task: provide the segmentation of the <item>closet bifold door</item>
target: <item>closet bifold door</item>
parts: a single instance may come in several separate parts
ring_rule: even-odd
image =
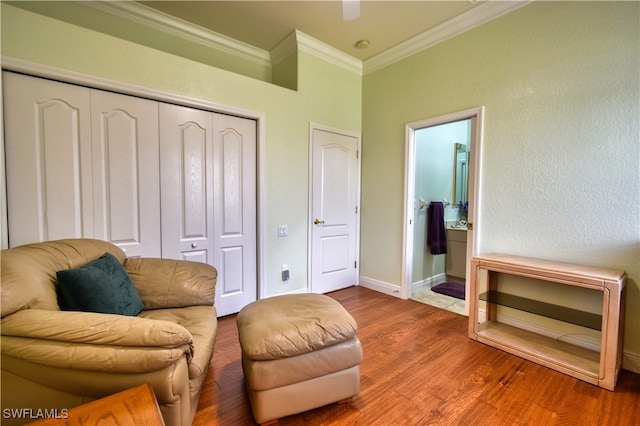
[[[128,257],[161,257],[159,166],[158,119],[158,102],[135,97],[91,89],[91,111],[93,162],[93,174],[95,237],[109,241],[123,249]]]
[[[160,177],[162,216],[162,257],[206,262],[218,270],[215,305],[219,316],[237,313],[243,306],[257,299],[256,217],[256,123],[252,120],[176,105],[160,104]]]
[[[213,113],[214,172],[214,261],[219,273],[216,289],[216,307],[219,316],[236,313],[243,307],[257,299],[257,231],[256,150],[256,124],[254,120]]]
[[[160,173],[162,224],[162,257],[197,261],[213,265],[213,183],[212,113],[182,106],[166,104],[160,104]]]
[[[65,238],[94,237],[90,102],[90,89],[3,71],[3,89],[8,223],[9,237],[9,247],[35,242]]]

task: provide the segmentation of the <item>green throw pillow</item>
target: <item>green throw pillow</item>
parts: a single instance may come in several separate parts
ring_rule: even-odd
[[[135,316],[143,310],[143,304],[127,272],[117,259],[111,253],[107,253],[79,268],[57,271],[58,288],[63,301],[63,309],[68,310]]]

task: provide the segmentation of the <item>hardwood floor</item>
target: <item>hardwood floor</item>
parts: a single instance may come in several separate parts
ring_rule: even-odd
[[[279,425],[425,425],[430,424],[487,425],[640,425],[640,375],[622,370],[615,392],[605,390],[471,340],[467,336],[467,317],[409,300],[403,300],[360,287],[352,287],[329,294],[343,304],[356,320],[359,327],[358,336],[363,346],[364,358],[361,368],[361,393],[346,404],[334,404],[282,419]],[[244,388],[235,316],[219,319],[219,331],[213,358],[193,425],[254,425],[251,410]]]

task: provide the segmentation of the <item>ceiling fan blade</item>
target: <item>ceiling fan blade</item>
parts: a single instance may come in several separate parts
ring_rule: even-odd
[[[342,0],[343,14],[343,20],[352,20],[357,19],[360,15],[360,0]]]

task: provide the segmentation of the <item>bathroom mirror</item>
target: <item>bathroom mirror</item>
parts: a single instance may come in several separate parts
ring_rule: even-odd
[[[466,203],[468,200],[468,160],[469,154],[467,149],[467,145],[460,143],[454,143],[454,153],[453,182],[453,186],[452,203],[455,204]]]

